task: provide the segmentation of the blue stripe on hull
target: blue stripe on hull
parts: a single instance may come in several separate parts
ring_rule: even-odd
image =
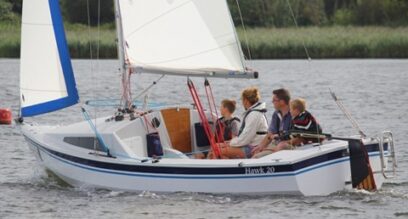
[[[76,162],[79,160],[67,159],[72,157],[63,157],[61,153],[48,149],[26,137],[29,142],[50,156],[64,163],[87,170],[105,173],[109,174],[122,175],[141,177],[162,178],[187,179],[240,179],[255,178],[276,177],[295,176],[318,169],[337,164],[349,161],[349,157],[345,156],[323,161],[319,163],[310,165],[296,170],[287,170],[281,169],[278,167],[291,166],[295,166],[303,162],[309,162],[315,158],[319,158],[321,156],[313,158],[291,165],[267,166],[251,167],[251,169],[268,168],[273,168],[278,171],[272,173],[258,174],[245,174],[246,167],[218,168],[196,168],[182,167],[178,168],[172,167],[160,167],[135,165],[115,164],[83,159],[88,162]],[[116,165],[121,166],[129,166],[137,168],[139,170],[131,170],[127,168],[123,169],[114,169],[104,166],[89,165],[94,162],[107,164],[111,167]],[[370,157],[375,156],[379,156],[379,152],[370,152]],[[217,171],[205,173],[201,172],[204,170],[210,170],[217,170]],[[179,172],[180,169],[187,170],[191,170],[188,172]],[[161,171],[166,168],[169,171]]]
[[[339,156],[333,156],[336,154],[327,154],[327,159],[321,162],[313,164],[312,159],[314,158],[304,161],[304,162],[310,165],[294,170],[297,166],[301,166],[302,162],[292,165],[266,166],[252,167],[249,169],[257,169],[261,168],[265,170],[265,174],[246,174],[247,169],[245,167],[211,168],[171,167],[150,166],[118,164],[102,162],[75,157],[60,153],[43,147],[30,139],[27,138],[27,140],[44,152],[45,152],[54,158],[66,163],[85,169],[107,173],[118,174],[144,176],[174,178],[180,177],[175,175],[184,175],[181,177],[194,178],[216,178],[222,176],[213,176],[216,175],[223,175],[224,178],[242,178],[280,176],[292,176],[325,166],[347,161],[349,160],[349,157]],[[267,173],[268,168],[274,168],[274,173]],[[153,175],[151,174],[169,174],[174,176]],[[321,161],[322,159],[320,155],[317,160]],[[335,151],[338,153],[344,151]]]

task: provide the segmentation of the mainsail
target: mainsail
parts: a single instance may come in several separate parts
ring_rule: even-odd
[[[61,109],[76,104],[79,100],[70,57],[66,40],[61,13],[58,0],[25,0],[23,3],[20,68],[20,87],[21,109],[21,116],[25,117],[37,115]]]
[[[122,24],[121,28],[123,39],[124,56],[128,66],[138,72],[180,75],[234,77],[255,77],[255,73],[246,69],[244,58],[226,0],[121,0],[117,2],[119,9],[119,18]]]

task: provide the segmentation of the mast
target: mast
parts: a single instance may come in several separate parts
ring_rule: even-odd
[[[122,19],[119,0],[114,0],[116,30],[117,38],[118,58],[120,63],[120,67],[119,70],[122,76],[122,98],[125,102],[124,103],[125,108],[129,105],[129,101],[131,101],[130,92],[130,79],[128,76],[127,72],[128,68],[125,55],[123,28],[122,23]]]

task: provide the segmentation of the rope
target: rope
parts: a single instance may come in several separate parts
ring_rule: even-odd
[[[293,20],[296,28],[297,29],[299,30],[300,29],[294,12],[290,2],[289,0],[286,0],[287,4]],[[309,52],[306,46],[304,39],[302,37],[302,45],[303,47],[308,60],[309,61],[311,61],[312,60],[310,56]],[[319,125],[316,125],[316,134],[319,135]],[[319,146],[321,143],[321,139],[319,138],[317,138]],[[318,124],[318,123],[317,119],[315,122]]]
[[[101,4],[100,0],[98,0],[98,13],[97,32],[97,41],[96,60],[97,58],[96,67],[96,71],[99,72],[100,72],[100,26],[101,18],[100,20],[101,14]],[[95,128],[97,131],[97,121],[96,123],[97,117],[97,108],[94,108],[94,116],[95,120],[94,125],[95,123]],[[98,78],[95,78],[95,74],[93,73],[92,72],[93,81],[95,81],[96,85],[96,87],[99,87],[99,82]],[[95,92],[93,96],[95,97]],[[96,148],[96,146],[93,147]]]
[[[134,98],[133,98],[132,102],[135,102],[138,98],[142,96],[146,93],[152,88],[156,85],[157,85],[160,80],[165,77],[165,75],[161,75],[158,79],[152,82],[152,84],[145,89],[139,94]]]
[[[91,128],[94,132],[96,137],[99,142],[99,143],[102,147],[103,150],[110,156],[109,148],[107,146],[104,141],[102,137],[97,130],[94,124],[93,124],[91,119],[89,115],[85,109],[85,108],[81,107],[84,118],[89,124]],[[96,151],[96,148],[95,149]]]
[[[90,9],[90,4],[89,0],[87,0],[87,12],[88,30],[89,43],[90,57],[90,68],[92,81],[96,81],[95,78],[93,66],[93,53],[92,44],[91,27]],[[94,140],[94,150],[96,154],[96,146],[97,142],[98,141]],[[92,96],[95,97],[95,94],[94,89],[91,89]],[[95,110],[95,123],[96,125],[96,108]],[[96,134],[96,129],[97,129],[95,125],[95,132]]]
[[[90,9],[90,5],[89,0],[87,0],[87,13],[88,25],[88,29],[89,45],[90,52],[91,66],[91,73],[92,71],[92,62],[93,58],[92,45],[91,30],[91,26]]]
[[[120,101],[120,99],[94,99],[90,100],[88,100],[84,103],[88,106],[93,107],[114,107],[116,108],[121,106]],[[152,102],[154,103],[149,103],[148,106],[150,108],[158,108],[166,106],[170,106],[166,104],[158,102]],[[137,107],[140,106],[140,107],[143,106],[144,103],[140,101],[134,101],[131,103]]]
[[[198,113],[204,128],[206,134],[208,139],[210,142],[211,147],[215,154],[218,159],[220,156],[220,150],[217,144],[216,144],[214,136],[209,125],[208,120],[205,114],[202,104],[200,100],[196,89],[193,82],[188,78],[188,87],[194,102],[197,108]]]
[[[215,135],[217,138],[217,142],[222,143],[224,143],[225,142],[224,137],[224,132],[223,127],[220,120],[217,118],[219,118],[218,111],[217,111],[214,97],[211,86],[207,78],[206,78],[204,83],[205,87],[206,94],[209,106],[211,117],[213,121],[213,123],[215,127]],[[219,128],[220,132],[217,132],[217,127]],[[215,113],[215,117],[214,115]]]
[[[248,56],[249,60],[252,60],[252,57],[249,45],[249,42],[246,29],[243,19],[241,8],[239,2],[239,0],[236,0],[237,8],[238,8],[238,12],[240,17],[241,23],[244,33],[245,42],[247,47]]]
[[[298,25],[297,20],[296,18],[293,10],[289,0],[286,0],[287,3],[292,17],[296,27],[296,29],[300,29]],[[302,37],[302,44],[305,51],[307,57],[309,61],[311,61],[311,57],[310,57],[307,47],[306,47],[304,39]]]
[[[362,130],[357,122],[352,116],[350,112],[346,109],[342,102],[342,101],[339,100],[334,92],[330,89],[329,90],[330,92],[332,97],[336,103],[337,105],[344,114],[346,117],[351,123],[353,127],[353,128],[357,130],[361,136],[361,137],[365,138],[366,136],[366,135]]]
[[[128,74],[124,75],[122,75],[122,80],[121,78],[123,88],[122,91],[121,99],[120,103],[121,107],[122,105],[126,108],[130,108],[132,104],[131,97],[131,91],[130,82],[132,71],[130,68],[128,71]]]

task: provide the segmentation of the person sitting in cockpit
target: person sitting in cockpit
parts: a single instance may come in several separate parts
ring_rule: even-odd
[[[222,99],[220,110],[221,116],[222,117],[217,120],[216,128],[217,132],[216,138],[224,138],[222,139],[217,139],[217,142],[221,142],[221,140],[228,141],[235,137],[237,137],[239,133],[240,121],[241,120],[233,115],[233,114],[236,108],[236,101],[228,99],[224,99],[223,101]]]
[[[289,131],[297,131],[301,133],[313,134],[318,135],[322,133],[322,129],[318,122],[312,114],[306,110],[306,103],[304,99],[299,98],[290,102],[290,112],[293,118],[291,127]],[[296,137],[280,142],[276,147],[272,149],[272,152],[276,152],[280,150],[287,149],[291,149],[297,146],[300,146],[306,144],[312,143],[316,143],[322,141],[323,139],[316,138],[302,137]]]
[[[275,110],[272,116],[271,123],[270,121],[268,132],[260,144],[254,148],[253,152],[253,158],[259,158],[271,154],[276,146],[277,146],[283,137],[288,132],[291,127],[292,118],[290,113],[290,109],[289,105],[291,97],[290,98],[290,93],[287,89],[281,88],[273,91],[272,94],[272,103]]]
[[[242,122],[239,130],[238,137],[232,138],[230,142],[222,143],[219,144],[220,150],[220,158],[225,159],[251,158],[252,152],[253,148],[261,142],[265,134],[258,134],[266,132],[267,128],[267,121],[265,116],[266,108],[266,104],[260,101],[260,93],[258,88],[251,87],[244,90],[241,95],[242,104],[246,110],[241,120]],[[208,159],[213,159],[217,156],[211,151],[208,155]]]

